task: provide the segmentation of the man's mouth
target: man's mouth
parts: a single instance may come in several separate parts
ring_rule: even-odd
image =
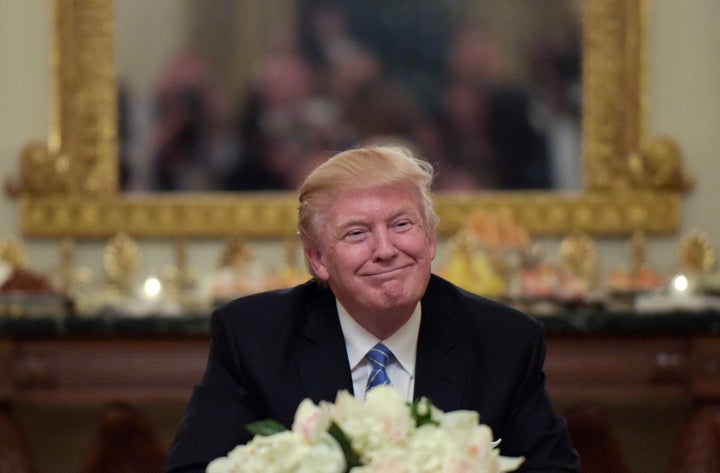
[[[403,271],[412,265],[405,265],[393,268],[388,268],[366,274],[367,277],[383,277],[392,276]]]

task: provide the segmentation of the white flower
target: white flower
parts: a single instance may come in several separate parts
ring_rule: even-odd
[[[454,430],[469,430],[473,429],[479,425],[480,418],[478,413],[474,411],[462,410],[459,410],[446,413],[442,413],[438,415],[433,416],[440,422],[443,429]]]
[[[325,432],[312,447],[299,465],[292,471],[295,473],[341,473],[345,471],[346,467],[346,462],[343,453],[335,439],[326,432]]]
[[[219,457],[209,463],[206,469],[206,473],[233,473],[233,462],[227,457]]]
[[[359,454],[364,463],[370,463],[380,451],[400,445],[404,443],[414,428],[415,424],[408,405],[396,390],[389,386],[379,386],[369,391],[364,403],[357,400],[347,392],[339,392],[335,404],[329,407],[333,420],[349,438],[353,447]]]
[[[309,443],[316,443],[320,439],[321,435],[327,432],[330,425],[331,419],[327,409],[322,409],[316,405],[309,399],[304,399],[297,409],[292,427],[292,430],[300,435]]]
[[[399,459],[387,457],[388,458],[381,458],[370,464],[354,468],[350,471],[353,473],[416,473],[412,466],[403,459]]]
[[[308,443],[302,435],[294,431],[287,431],[268,436],[256,436],[248,444],[235,447],[226,457],[222,457],[211,462],[206,469],[206,473],[343,473],[346,468],[345,458],[341,449],[335,440],[326,432],[320,434],[314,443]]]
[[[490,427],[479,423],[479,415],[472,411],[443,412],[424,399],[410,406],[394,388],[380,386],[369,391],[365,402],[357,400],[346,391],[339,391],[335,403],[322,402],[319,406],[306,399],[298,407],[291,430],[268,436],[256,436],[248,444],[235,447],[227,456],[211,461],[205,473],[345,473],[351,465],[350,473],[506,473],[517,469],[525,459],[501,457]],[[351,447],[356,456],[349,454],[347,460],[340,444]]]

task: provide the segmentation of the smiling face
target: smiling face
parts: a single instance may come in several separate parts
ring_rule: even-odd
[[[355,320],[377,336],[379,331],[389,335],[407,321],[426,289],[437,245],[434,233],[426,228],[417,192],[410,184],[355,189],[343,192],[324,212],[317,234],[316,244],[306,248],[306,256],[316,276],[327,283],[341,303]]]

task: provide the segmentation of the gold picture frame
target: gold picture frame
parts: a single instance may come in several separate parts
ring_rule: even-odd
[[[213,238],[233,235],[254,238],[281,238],[295,233],[296,196],[286,193],[127,194],[118,192],[117,94],[115,77],[113,0],[54,0],[53,97],[51,126],[47,143],[30,143],[23,151],[20,162],[20,182],[17,189],[21,231],[26,238],[107,238],[122,231],[139,238]],[[441,220],[440,236],[452,235],[470,212],[479,208],[508,211],[534,235],[545,236],[582,232],[598,236],[625,235],[635,230],[656,234],[676,232],[680,224],[682,195],[688,184],[678,150],[670,138],[647,139],[644,121],[647,107],[646,67],[648,0],[583,0],[583,107],[584,191],[575,193],[543,192],[497,192],[437,194],[436,201]]]

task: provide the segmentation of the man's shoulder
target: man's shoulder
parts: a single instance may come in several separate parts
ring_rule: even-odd
[[[457,285],[438,276],[432,275],[427,294],[434,302],[460,316],[474,322],[481,323],[499,324],[509,327],[520,325],[529,326],[536,326],[539,322],[528,314],[503,302],[492,299],[470,292]]]
[[[250,305],[260,303],[267,303],[267,301],[276,301],[281,302],[318,290],[319,286],[316,281],[311,279],[296,286],[272,289],[239,296],[225,303],[224,306],[233,306]]]
[[[240,314],[253,319],[253,314],[259,318],[265,318],[270,314],[290,314],[302,311],[304,308],[316,306],[332,298],[332,293],[327,289],[321,286],[313,279],[296,286],[260,292],[242,296],[225,303],[218,307],[214,312],[216,317],[228,317]]]

